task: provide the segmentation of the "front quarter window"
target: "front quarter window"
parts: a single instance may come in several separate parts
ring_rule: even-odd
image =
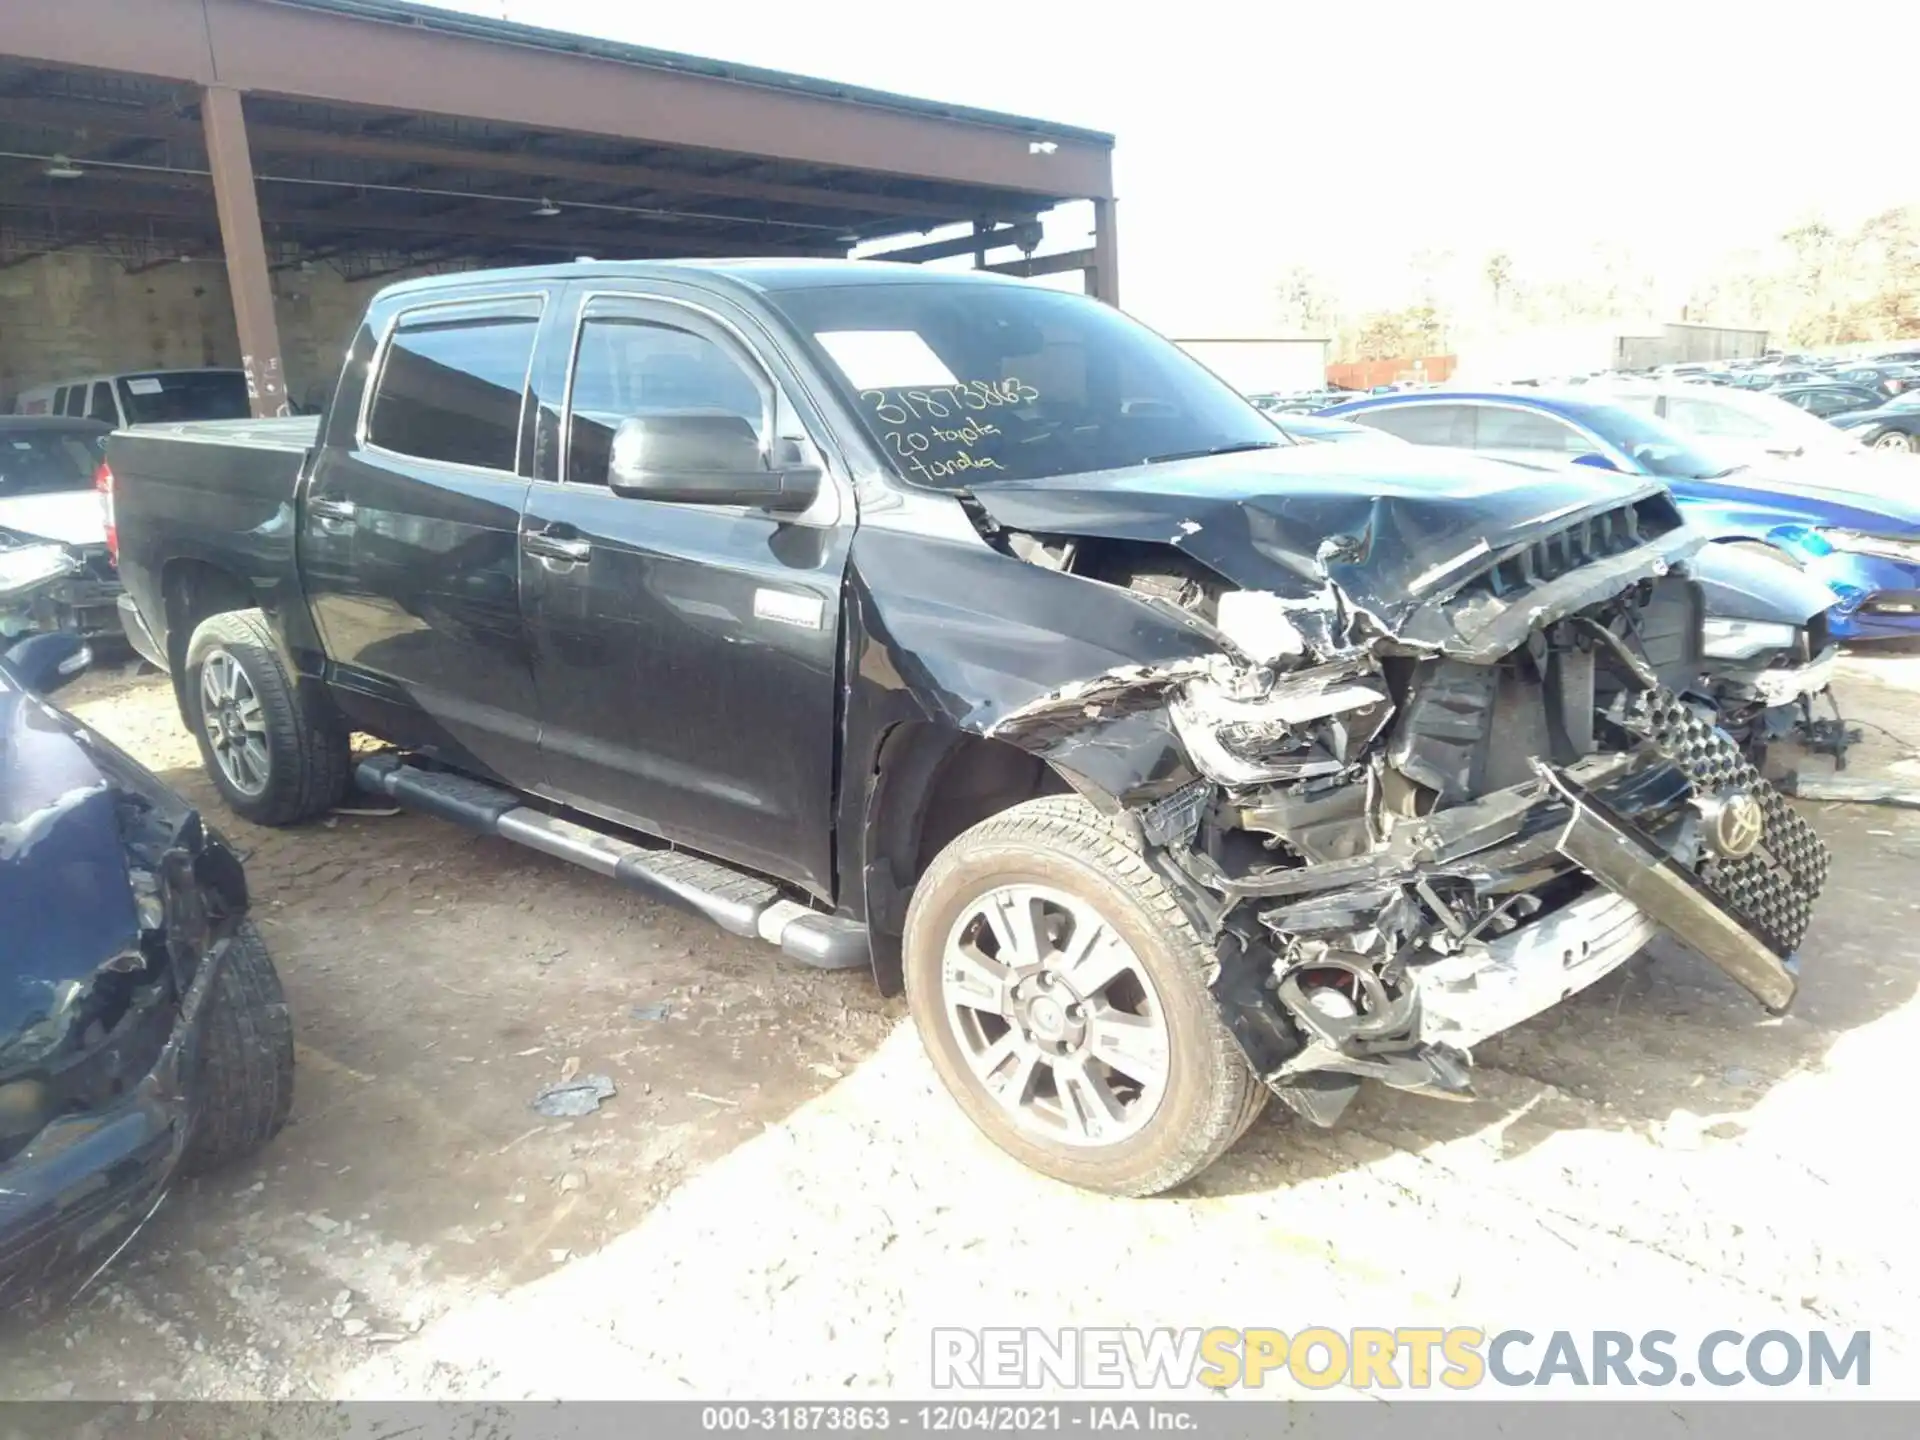
[[[1170,343],[1100,302],[1026,285],[930,278],[776,290],[769,298],[813,347],[895,472],[909,484],[948,490],[1133,467],[1162,460],[1291,444],[1257,409]]]

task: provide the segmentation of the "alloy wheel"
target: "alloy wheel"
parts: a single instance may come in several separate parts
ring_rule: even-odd
[[[265,719],[257,693],[242,667],[227,651],[215,649],[206,655],[200,669],[201,723],[216,763],[227,782],[238,792],[250,798],[262,794],[268,785],[270,764]]]
[[[982,1088],[1022,1128],[1045,1139],[1074,1146],[1108,1146],[1133,1136],[1149,1121],[1165,1097],[1170,1072],[1169,1033],[1164,1010],[1145,967],[1130,945],[1090,904],[1051,887],[1010,883],[986,891],[967,902],[948,932],[941,965],[943,1010],[969,1069]]]

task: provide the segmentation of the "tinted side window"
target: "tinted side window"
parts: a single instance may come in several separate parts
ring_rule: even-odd
[[[1541,412],[1489,406],[1479,409],[1476,416],[1475,448],[1487,450],[1545,452],[1579,455],[1593,452],[1594,444],[1567,422]]]
[[[93,384],[91,402],[88,413],[88,418],[117,426],[120,422],[110,386],[104,381],[98,381]]]
[[[64,415],[66,411],[66,399],[70,388],[63,386],[55,390],[49,413],[56,415]]]
[[[740,361],[707,337],[669,325],[627,316],[590,316],[581,327],[571,391],[571,429],[566,480],[574,483],[604,485],[607,480],[613,433],[623,419],[669,412],[739,416],[760,433],[765,409],[759,384]]]
[[[454,316],[429,310],[402,319],[392,337],[369,412],[367,440],[386,449],[424,459],[512,472],[516,467],[523,400],[538,321],[537,313],[525,308],[518,313],[479,315],[467,309]]]
[[[1472,443],[1472,411],[1467,407],[1458,405],[1418,404],[1403,406],[1382,407],[1358,412],[1347,418],[1417,444],[1443,446],[1466,446]]]

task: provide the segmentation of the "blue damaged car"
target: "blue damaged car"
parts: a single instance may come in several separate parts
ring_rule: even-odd
[[[247,915],[247,886],[240,861],[197,812],[128,756],[42,697],[85,670],[90,654],[71,633],[52,633],[21,641],[0,660],[0,1310],[13,1311],[62,1297],[115,1255],[167,1195],[176,1177],[236,1158],[272,1138],[287,1118],[292,1096],[293,1037],[276,971]]]
[[[1473,450],[1487,455],[1539,463],[1580,463],[1665,482],[1689,523],[1714,539],[1763,544],[1830,589],[1836,602],[1827,612],[1827,631],[1836,640],[1920,635],[1920,473],[1907,474],[1904,462],[1865,455],[1830,464],[1788,454],[1756,461],[1749,447],[1691,435],[1617,396],[1536,391],[1460,391],[1433,391],[1370,398],[1323,411],[1320,415],[1372,426],[1415,443]]]

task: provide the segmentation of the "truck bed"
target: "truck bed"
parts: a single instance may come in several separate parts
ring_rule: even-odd
[[[110,438],[106,457],[114,475],[114,512],[120,540],[120,572],[124,586],[159,646],[167,646],[164,557],[178,564],[202,563],[248,580],[264,604],[274,593],[285,599],[297,595],[294,501],[303,466],[318,437],[319,417],[293,417],[282,419],[193,422],[122,430]]]

